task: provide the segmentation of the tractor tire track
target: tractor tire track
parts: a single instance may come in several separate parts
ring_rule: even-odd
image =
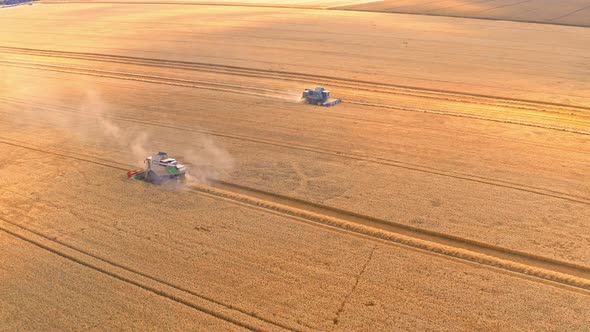
[[[259,88],[251,88],[246,86],[194,80],[189,80],[150,75],[117,72],[93,69],[65,67],[56,65],[38,64],[33,64],[24,62],[10,61],[0,61],[6,66],[42,70],[72,74],[77,74],[104,78],[119,79],[149,83],[203,89],[207,90],[241,94],[269,98],[282,99],[288,96],[283,91]],[[512,124],[567,132],[584,135],[590,135],[590,131],[575,129],[569,126],[559,126],[549,125],[543,122],[536,123],[517,120],[511,120],[501,115],[505,112],[487,112],[500,114],[498,118],[471,114],[429,109],[421,107],[420,108],[399,106],[393,106],[386,104],[374,103],[350,100],[346,100],[347,103],[379,108],[394,110],[436,114],[480,120]],[[559,118],[560,122],[566,122],[575,126],[585,128],[590,126],[590,121],[582,121],[574,119],[566,119]],[[547,118],[546,115],[541,118]]]
[[[404,235],[405,231],[395,232],[396,225],[388,221],[380,221],[381,225],[373,222],[374,217],[361,223],[353,222],[349,220],[336,218],[329,215],[313,212],[288,205],[283,205],[271,200],[264,200],[213,187],[195,186],[193,190],[197,193],[232,201],[264,211],[272,212],[306,222],[310,222],[345,231],[366,237],[417,249],[428,252],[475,263],[561,284],[589,291],[590,287],[590,268],[584,266],[519,252],[504,248],[481,243],[471,240],[440,233],[435,235],[440,241],[423,240],[427,233],[436,233],[426,230],[420,230],[421,237]],[[302,205],[316,206],[315,203],[306,202]],[[296,206],[302,206],[298,199],[294,199]],[[451,242],[459,244],[457,247],[445,244]],[[477,248],[473,250],[463,249],[463,247]],[[273,198],[278,195],[267,193]],[[399,230],[407,227],[402,224]],[[281,202],[289,200],[282,197]],[[325,211],[334,209],[328,207]],[[508,259],[509,255],[515,259]],[[349,212],[345,214],[355,214]]]
[[[350,291],[346,294],[337,311],[333,320],[334,327],[339,324],[341,315],[344,310],[345,306],[349,303],[351,295],[353,295],[357,288],[361,278],[365,272],[374,255],[377,245],[375,245],[371,250],[367,259],[361,268],[360,272],[355,277],[355,281]]]
[[[520,184],[505,180],[499,179],[495,179],[481,176],[458,172],[443,170],[421,165],[376,156],[372,157],[354,153],[334,150],[313,146],[291,142],[288,143],[269,139],[236,134],[232,134],[169,124],[116,116],[104,116],[104,118],[151,126],[192,132],[242,141],[310,152],[342,158],[360,161],[369,162],[375,164],[403,169],[472,182],[525,192],[548,197],[566,200],[572,202],[586,205],[590,205],[590,198],[573,194],[566,193],[550,189]],[[89,114],[83,114],[86,116],[94,116]],[[74,111],[63,110],[67,112],[76,112]]]
[[[212,181],[212,186],[198,185],[191,186],[190,192],[226,201],[294,219],[328,227],[365,237],[413,248],[432,253],[475,263],[512,272],[521,275],[552,282],[590,292],[590,267],[531,254],[480,242],[452,235],[431,231],[334,208],[307,201],[221,181]],[[100,166],[114,168],[123,171],[129,169],[115,164],[111,165],[100,159],[75,153],[78,157],[36,148],[21,144],[0,141],[0,143],[82,161]]]
[[[333,85],[371,92],[383,92],[401,94],[425,98],[435,98],[450,101],[465,101],[474,104],[473,96],[483,100],[485,105],[496,106],[507,106],[524,109],[537,110],[536,106],[543,105],[557,107],[569,111],[590,110],[590,107],[566,105],[566,104],[549,103],[487,96],[483,95],[460,93],[451,91],[417,88],[398,85],[332,77],[323,75],[310,75],[291,72],[256,69],[234,66],[170,60],[90,53],[68,52],[7,47],[0,47],[6,53],[87,60],[101,62],[109,62],[125,64],[143,65],[153,67],[162,67],[201,71],[209,71],[215,73],[276,79],[295,79],[300,82],[320,79]]]
[[[149,83],[201,89],[269,98],[282,99],[289,96],[282,91],[262,88],[253,88],[241,85],[194,80],[190,80],[150,75],[129,73],[92,69],[67,67],[55,65],[30,63],[26,62],[0,60],[0,64],[7,66],[83,75],[115,79],[119,79]],[[490,111],[486,113],[497,113],[498,117],[483,116],[479,114],[473,114],[447,111],[431,109],[420,107],[393,106],[385,104],[351,100],[346,100],[347,103],[366,106],[401,111],[405,111],[443,115],[479,120],[489,121],[533,127],[566,132],[583,135],[590,135],[590,130],[575,129],[570,126],[559,126],[551,125],[541,121],[537,123],[506,118],[505,111]],[[558,119],[563,123],[567,123],[574,126],[584,128],[590,127],[590,118],[584,120],[557,118],[567,113],[559,112],[553,112],[536,110],[535,112],[556,113],[550,117],[546,115],[536,117],[543,119],[548,118]],[[576,115],[580,119],[588,116],[584,114],[578,114],[570,112],[568,116]],[[536,116],[530,112],[526,115]],[[466,109],[466,104],[460,108]]]
[[[182,61],[157,59],[93,53],[71,52],[8,47],[0,47],[0,52],[7,53],[55,58],[69,58],[83,60],[137,65],[153,67],[163,67],[197,71],[202,71],[223,74],[285,80],[293,80],[298,82],[319,81],[335,86],[371,92],[377,92],[441,100],[500,107],[508,107],[516,109],[556,113],[566,115],[574,114],[584,117],[590,117],[590,107],[569,105],[556,103],[539,102],[526,100],[495,97],[476,94],[460,93],[446,90],[424,89],[391,84],[371,82],[361,80],[345,79],[322,75],[311,75],[289,72],[247,68],[243,67]]]
[[[244,94],[264,97],[266,98],[270,96],[283,93],[283,91],[249,87],[229,84],[171,78],[150,75],[146,75],[91,69],[76,68],[52,65],[44,65],[25,63],[21,62],[0,60],[0,63],[9,66],[22,68],[46,70],[51,71],[72,74],[78,74],[97,77],[119,79],[150,83],[203,89],[231,93]]]
[[[478,120],[482,120],[501,123],[518,125],[566,132],[583,135],[590,135],[590,131],[573,129],[568,127],[563,127],[537,123],[490,117],[486,117],[479,115],[473,115],[448,111],[442,111],[420,108],[412,108],[400,106],[394,106],[383,104],[366,102],[362,102],[346,100],[347,103],[365,106],[392,109],[398,111],[420,112],[425,113],[450,116]],[[585,125],[590,126],[590,122],[579,122],[569,121],[581,126]]]
[[[357,224],[384,230],[411,237],[481,253],[485,253],[508,260],[526,263],[531,266],[531,261],[536,261],[535,266],[555,270],[552,264],[558,264],[561,271],[568,274],[576,275],[590,280],[590,268],[577,264],[564,262],[543,257],[464,238],[394,222],[336,208],[322,204],[308,201],[297,198],[269,192],[219,180],[212,180],[210,184],[213,188],[244,196],[274,203],[317,214],[351,222]],[[208,191],[208,187],[202,187],[195,190]]]
[[[376,124],[400,128],[411,128],[423,130],[428,130],[441,133],[457,135],[457,131],[450,131],[437,128],[405,124],[401,127],[399,123],[395,122],[348,115],[327,109],[319,113],[313,113],[313,115],[319,118],[330,119],[335,115],[342,119],[350,121],[358,121],[372,124]],[[460,135],[466,135],[498,141],[522,144],[560,151],[565,151],[577,154],[584,154],[584,152],[577,149],[564,148],[563,146],[557,146],[528,141],[507,138],[499,136],[489,135],[473,131],[460,131]],[[41,103],[29,100],[25,101],[7,97],[0,97],[0,102],[18,105],[23,105],[32,106],[46,110],[60,111],[65,112],[76,113],[77,109],[61,105],[60,106]],[[273,105],[273,110],[279,110],[288,112],[292,112],[294,108],[289,108]],[[238,105],[244,104],[231,100],[226,100],[226,102]],[[243,119],[240,121],[250,122],[254,124],[259,123],[248,119]],[[218,100],[215,98],[200,97],[203,99],[212,100]],[[0,113],[9,114],[11,113],[0,111]],[[396,107],[396,110],[403,110]]]
[[[204,297],[189,290],[183,289],[167,282],[150,276],[141,272],[100,257],[86,251],[63,242],[4,218],[0,216],[0,231],[4,232],[68,260],[106,275],[110,277],[135,286],[152,293],[234,325],[238,326],[251,331],[280,331],[284,330],[295,331],[294,329],[256,317],[227,305],[222,304],[215,300]]]

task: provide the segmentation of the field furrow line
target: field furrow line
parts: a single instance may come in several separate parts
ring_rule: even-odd
[[[561,199],[581,204],[590,205],[590,199],[586,197],[545,188],[538,187],[516,183],[505,180],[492,178],[471,174],[439,169],[378,156],[369,156],[343,151],[335,150],[292,142],[286,142],[245,135],[235,134],[175,125],[158,122],[128,118],[116,116],[103,116],[109,119],[134,123],[162,128],[167,128],[198,133],[242,141],[293,149],[353,160],[363,161],[386,166],[393,167],[461,180],[526,192],[543,196]],[[88,114],[83,114],[87,116],[95,116]]]
[[[342,78],[320,75],[311,75],[292,72],[258,69],[225,65],[183,61],[135,57],[94,53],[73,52],[7,47],[0,47],[0,52],[27,55],[76,59],[103,62],[109,62],[156,67],[162,67],[201,71],[210,71],[222,74],[245,76],[249,75],[260,78],[279,79],[290,79],[300,82],[315,81],[319,79],[321,83],[327,83],[336,86],[365,91],[404,95],[425,98],[429,98],[442,100],[511,108],[526,110],[556,112],[569,115],[573,112],[580,112],[575,115],[589,117],[590,107],[516,99],[504,98],[442,90],[428,89]]]
[[[307,201],[221,181],[211,181],[211,185],[192,185],[190,188],[192,192],[219,199],[260,210],[285,216],[298,220],[329,227],[366,237],[417,249],[435,254],[480,264],[580,289],[586,291],[590,290],[590,267],[531,254],[480,242],[469,239],[419,228],[363,215]],[[97,161],[94,157],[86,156],[73,159],[122,170],[130,169],[122,166],[110,165],[102,160]],[[44,149],[32,148],[32,150],[68,158],[73,157]],[[30,149],[26,144],[9,143],[9,145]],[[0,143],[7,144],[6,140]]]
[[[24,62],[0,60],[6,66],[42,70],[107,78],[119,79],[150,83],[210,90],[269,98],[282,99],[289,96],[284,91],[261,88],[254,88],[247,86],[214,82],[182,79],[151,75],[117,72],[94,69],[67,67],[63,66],[31,63]],[[495,111],[500,116],[496,118],[494,117],[455,112],[444,110],[398,106],[394,106],[385,104],[351,100],[346,99],[347,103],[393,110],[435,114],[449,116],[459,117],[477,120],[490,121],[509,124],[526,126],[573,133],[583,135],[590,135],[590,130],[586,130],[576,129],[570,126],[561,126],[549,125],[545,122],[528,122],[511,119],[504,114],[508,113]],[[590,121],[573,119],[559,119],[563,122],[566,122],[577,127],[586,128],[590,126]]]
[[[476,251],[461,248],[477,246],[475,241],[442,234],[438,234],[435,236],[445,240],[440,242],[425,240],[418,237],[404,235],[400,232],[392,231],[397,227],[390,222],[382,221],[382,227],[374,227],[333,217],[326,214],[322,214],[287,205],[280,204],[270,200],[264,200],[213,187],[203,186],[193,186],[196,192],[233,201],[256,208],[275,212],[281,214],[362,235],[446,256],[493,267],[586,290],[590,290],[590,268],[547,258],[537,257],[503,248],[485,244]],[[432,232],[423,230],[421,237],[427,237],[426,234]],[[458,246],[447,245],[446,242],[453,242],[459,244]],[[514,260],[502,257],[515,256]],[[375,224],[370,218],[366,223]],[[497,252],[497,256],[492,254]],[[537,266],[546,266],[542,268]],[[553,269],[548,268],[550,265]]]
[[[297,331],[295,329],[247,314],[228,305],[221,304],[214,300],[204,297],[160,279],[155,278],[136,270],[129,268],[107,259],[95,255],[85,250],[78,248],[12,221],[0,217],[0,230],[4,232],[68,260],[96,271],[110,277],[135,286],[152,293],[229,323],[251,331]]]
[[[350,100],[346,100],[347,103],[365,106],[390,109],[398,111],[403,111],[427,113],[479,120],[510,124],[547,129],[566,132],[583,135],[590,135],[590,130],[585,130],[575,129],[570,127],[549,125],[545,123],[526,122],[502,117],[495,118],[478,115],[474,115],[465,113],[460,113],[449,111],[442,111],[433,109],[421,108],[413,108],[401,106],[393,106],[385,104],[367,102]],[[586,127],[590,126],[590,121],[581,121],[569,120],[568,122],[578,125],[580,127]]]
[[[579,264],[569,263],[489,244],[465,238],[399,223],[341,209],[310,201],[270,192],[220,180],[212,180],[210,187],[267,201],[347,221],[404,235],[481,253],[488,253],[494,256],[515,261],[521,261],[530,265],[534,261],[537,266],[554,270],[560,270],[567,274],[571,274],[590,279],[590,268]],[[557,268],[551,265],[556,264]]]
[[[150,83],[169,85],[202,89],[258,96],[267,98],[273,95],[282,94],[283,91],[249,87],[230,84],[211,82],[170,78],[158,76],[116,72],[92,69],[79,68],[51,65],[45,65],[0,60],[0,63],[9,66],[32,69],[37,69],[72,74],[77,74],[108,78],[128,80]]]
[[[377,124],[381,125],[408,128],[416,128],[429,130],[437,132],[455,135],[459,134],[485,138],[497,141],[508,142],[540,147],[560,151],[566,151],[572,153],[581,154],[585,152],[575,149],[571,149],[560,146],[507,138],[484,133],[477,131],[466,131],[446,130],[439,128],[403,124],[403,126],[394,121],[381,120],[377,120],[360,116],[352,116],[336,111],[326,109],[319,113],[313,113],[313,116],[320,118],[331,119],[335,116],[341,119],[364,122],[372,124]],[[63,112],[78,113],[78,109],[61,105],[52,105],[30,100],[26,101],[8,97],[0,97],[0,102],[10,104],[31,106],[42,109]],[[272,105],[272,109],[281,111],[292,112],[293,108]],[[247,118],[243,118],[239,121],[249,122],[255,125],[259,123]],[[239,102],[231,100],[226,100],[226,102],[239,105]],[[200,97],[209,100],[217,100],[217,98],[207,97]],[[5,111],[0,113],[11,114]],[[122,117],[120,121],[125,121]],[[115,117],[110,118],[117,120]],[[404,109],[397,109],[402,111]]]

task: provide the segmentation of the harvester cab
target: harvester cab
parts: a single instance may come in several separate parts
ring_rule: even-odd
[[[305,100],[305,103],[328,107],[341,103],[341,99],[330,99],[330,91],[327,90],[321,87],[317,87],[314,89],[305,89],[301,97]]]
[[[142,180],[150,183],[159,184],[173,180],[176,181],[183,181],[186,173],[186,167],[183,165],[178,163],[175,159],[171,158],[164,152],[158,152],[158,153],[145,159],[146,169],[144,170],[136,170],[128,172],[127,174],[130,179]]]

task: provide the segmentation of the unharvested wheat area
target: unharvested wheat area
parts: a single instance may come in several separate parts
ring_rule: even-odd
[[[559,6],[538,1],[319,1],[38,1],[29,5],[0,2],[0,46],[0,331],[134,330],[377,331],[588,331],[590,324],[590,71],[590,3],[566,0]]]

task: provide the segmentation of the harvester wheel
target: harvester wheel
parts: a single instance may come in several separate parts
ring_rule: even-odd
[[[323,104],[321,102],[317,102],[317,106],[321,106]]]

